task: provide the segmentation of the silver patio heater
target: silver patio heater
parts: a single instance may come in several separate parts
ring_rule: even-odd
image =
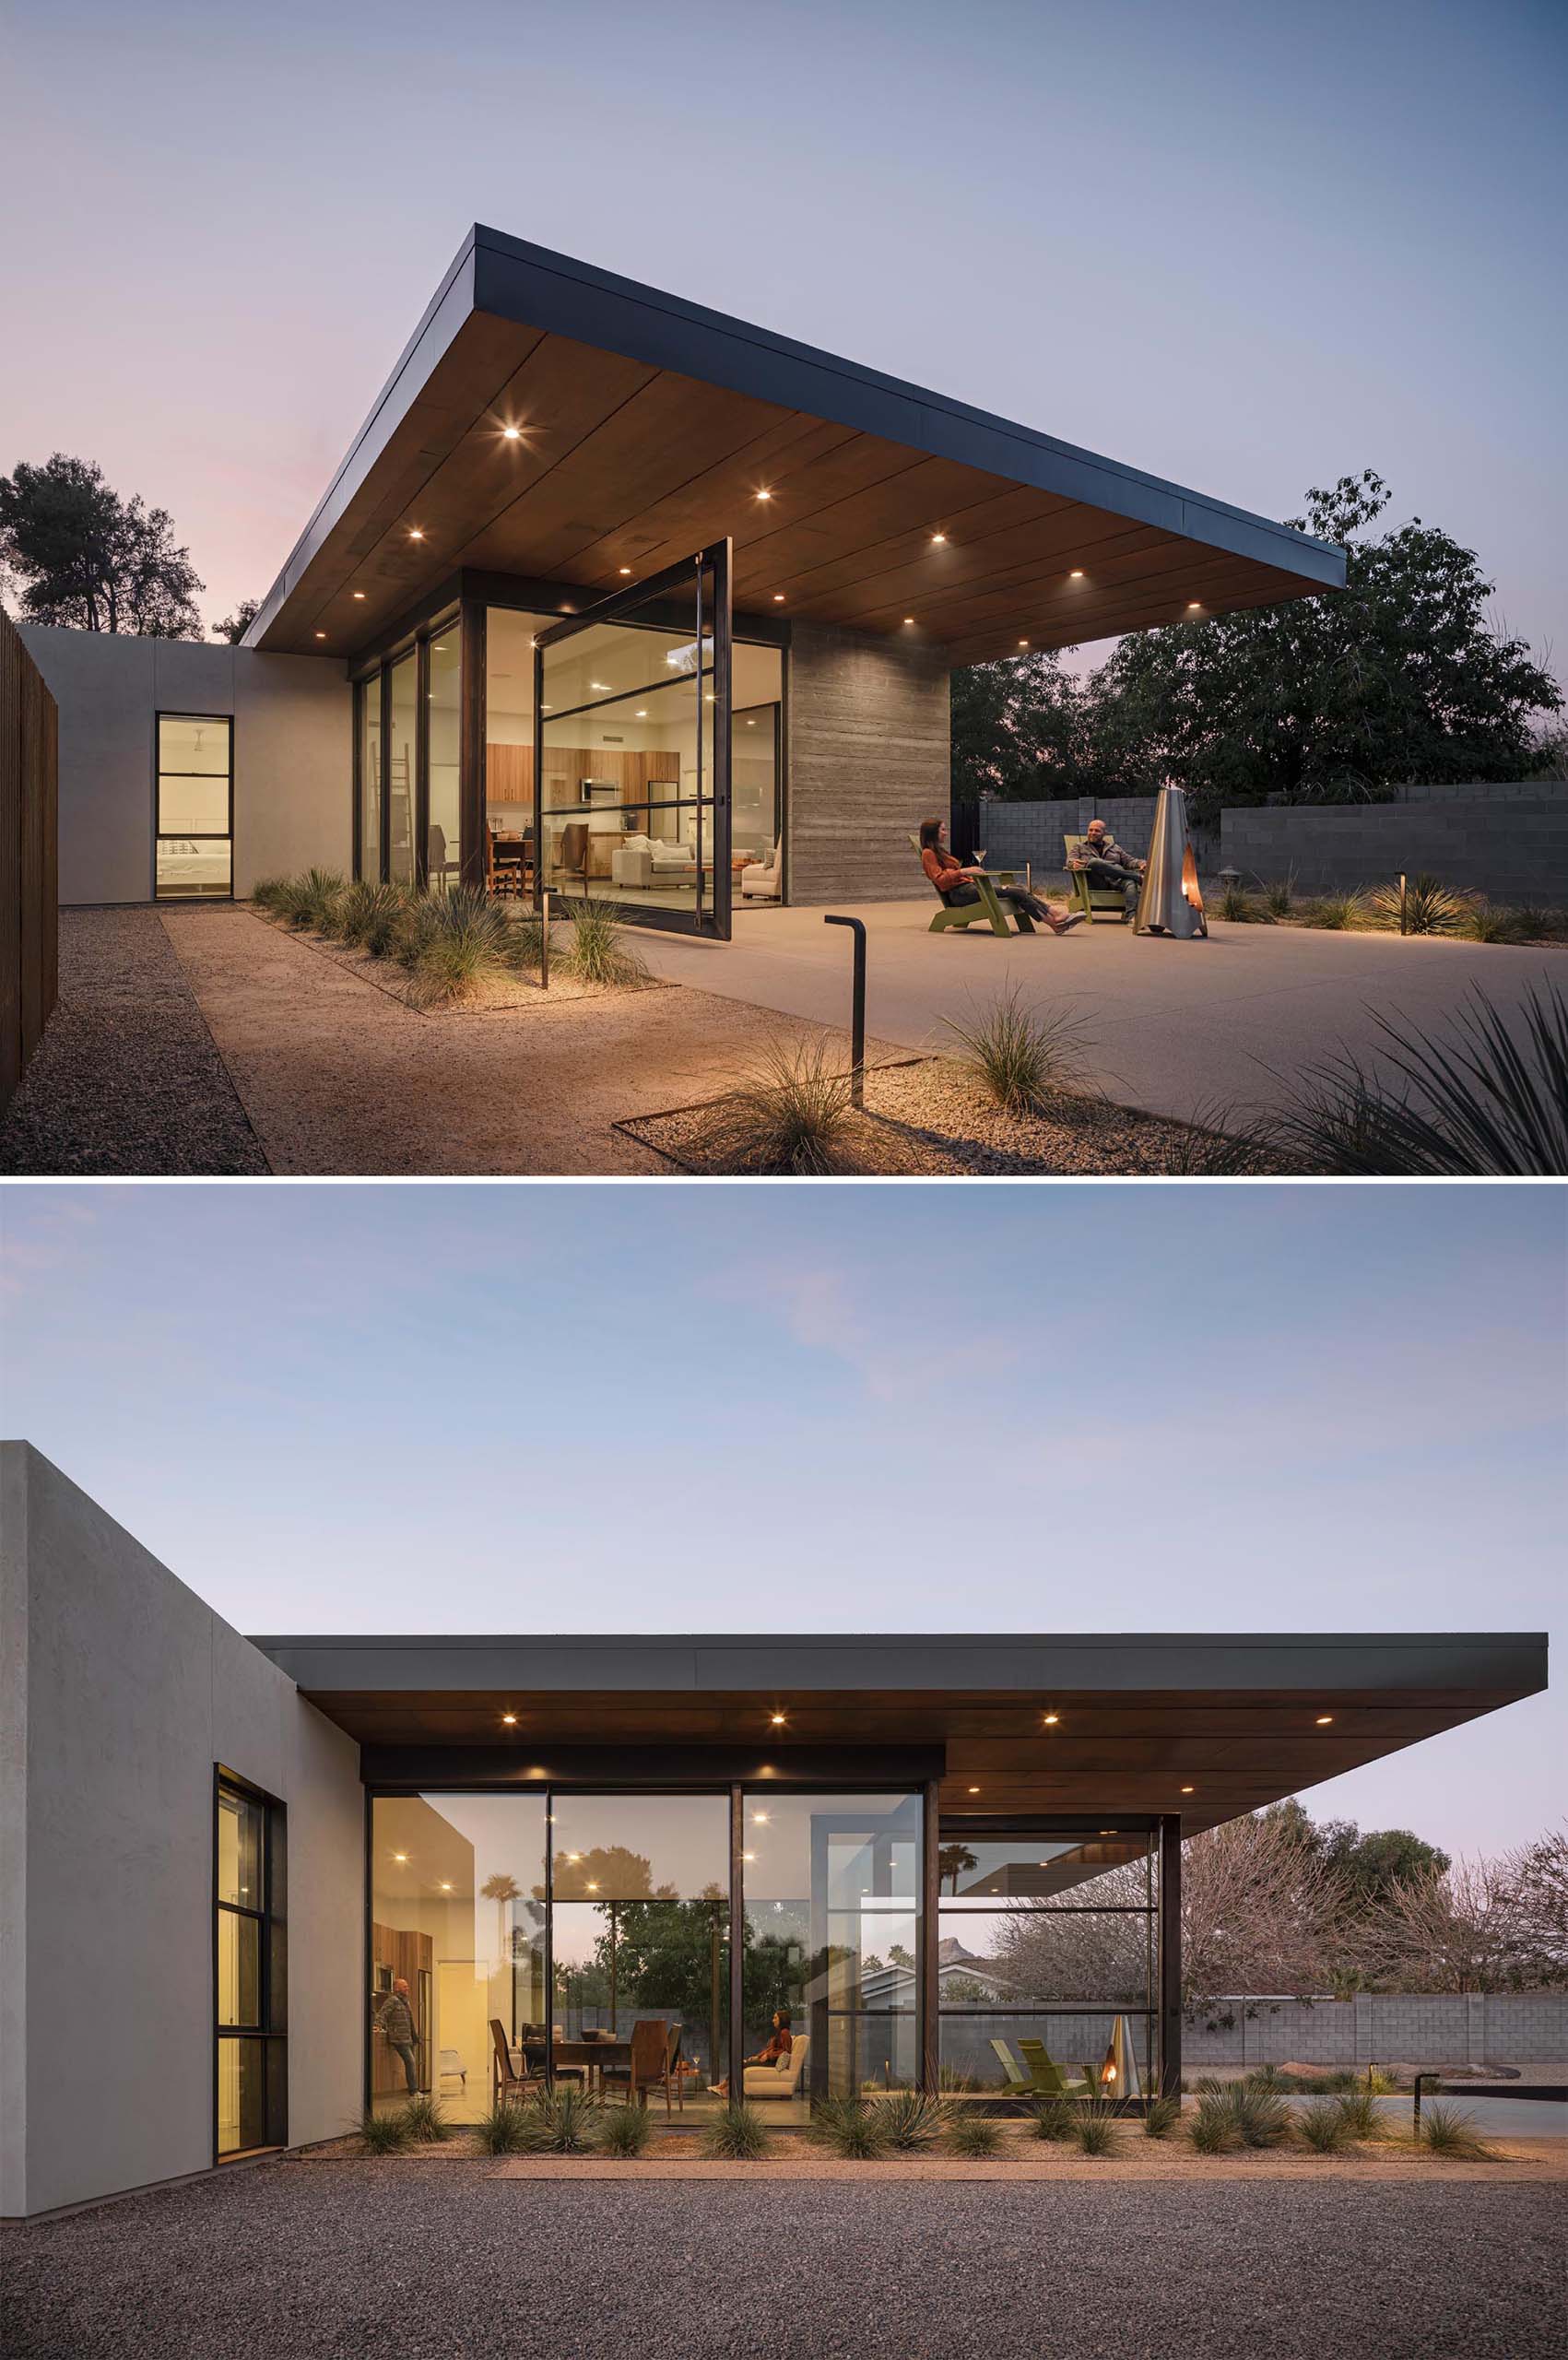
[[[1194,854],[1187,829],[1185,790],[1169,782],[1160,791],[1135,927],[1138,934],[1155,934],[1179,939],[1207,937],[1207,926]]]

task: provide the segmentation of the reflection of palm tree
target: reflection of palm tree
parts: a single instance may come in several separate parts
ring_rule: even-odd
[[[973,1870],[978,1865],[977,1856],[962,1844],[951,1844],[939,1847],[938,1869],[939,1882],[950,1879],[950,1893],[956,1896],[958,1879],[961,1873]]]
[[[495,1900],[498,1906],[498,1931],[496,1954],[498,1963],[508,1958],[512,1947],[507,1939],[507,1911],[509,1904],[522,1897],[521,1889],[509,1872],[498,1871],[487,1878],[480,1889],[482,1896]]]

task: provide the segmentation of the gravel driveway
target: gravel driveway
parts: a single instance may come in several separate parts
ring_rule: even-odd
[[[500,2181],[470,2166],[278,2163],[6,2233],[6,2349],[10,2360],[358,2360],[373,2352],[395,2360],[675,2360],[763,2354],[798,2360],[1335,2360],[1338,2354],[1386,2360],[1541,2360],[1562,2354],[1563,2216],[1560,2184],[1159,2186],[670,2185]]]

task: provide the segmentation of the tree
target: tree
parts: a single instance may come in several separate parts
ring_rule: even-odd
[[[211,627],[212,635],[235,645],[241,642],[260,610],[261,601],[251,597],[239,602],[234,613]]]
[[[195,574],[186,549],[175,544],[169,512],[147,508],[138,495],[125,502],[108,485],[99,466],[56,454],[41,467],[20,463],[11,478],[0,478],[0,565],[9,584],[20,584],[20,612],[32,622],[91,631],[170,638],[199,638],[203,627],[194,600],[204,585]]]
[[[1264,1816],[1282,1822],[1314,1849],[1323,1863],[1343,1878],[1350,1902],[1358,1906],[1385,1898],[1395,1883],[1409,1881],[1434,1869],[1441,1871],[1450,1867],[1449,1857],[1409,1830],[1362,1831],[1351,1820],[1314,1823],[1298,1799],[1292,1798],[1270,1808]]]
[[[1349,561],[1345,590],[1127,635],[1087,682],[1071,682],[1044,656],[979,667],[954,679],[954,787],[962,796],[986,786],[1002,795],[1150,793],[1168,777],[1186,786],[1197,818],[1279,795],[1292,800],[1386,800],[1399,783],[1524,777],[1554,759],[1558,741],[1546,724],[1564,708],[1561,687],[1524,643],[1491,627],[1485,610],[1493,591],[1475,554],[1421,519],[1373,537],[1391,495],[1372,469],[1307,493],[1307,513],[1290,526],[1345,546]]]
[[[1568,1822],[1507,1858],[1515,1898],[1515,1965],[1523,1983],[1529,1988],[1559,1988],[1568,1983]]]
[[[964,1845],[955,1842],[940,1847],[938,1853],[938,1882],[948,1882],[950,1894],[957,1895],[959,1876],[974,1869],[978,1864],[977,1856]]]
[[[1383,1989],[1446,1993],[1488,1992],[1519,1988],[1525,1979],[1518,1939],[1518,1911],[1513,1868],[1507,1858],[1461,1860],[1396,1884],[1364,1914],[1354,1935],[1366,1982]]]
[[[1183,1998],[1188,2006],[1226,1995],[1253,1992],[1305,1997],[1333,1986],[1350,1901],[1344,1876],[1326,1864],[1317,1848],[1284,1813],[1267,1811],[1236,1820],[1191,1838],[1184,1845],[1182,1876]]]

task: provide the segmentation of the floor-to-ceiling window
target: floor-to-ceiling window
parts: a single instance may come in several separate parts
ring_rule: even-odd
[[[509,2050],[520,2058],[544,2028],[547,1811],[544,1794],[434,1794],[376,1797],[371,1813],[371,1943],[368,2039],[371,2103],[383,2110],[419,2091],[439,2096],[454,2118],[474,2118],[489,2105],[497,2024]]]
[[[431,885],[450,885],[459,880],[462,829],[460,785],[462,651],[460,627],[454,620],[446,630],[432,633],[428,643],[427,849],[426,874]]]
[[[284,1818],[281,1805],[220,1772],[216,1786],[215,1868],[215,2147],[218,2158],[281,2144],[287,2138]]]
[[[1149,2094],[1151,2073],[1157,2073],[1157,1847],[1153,1833],[1113,1826],[1092,1831],[1020,1829],[971,1834],[944,1819],[939,1842],[938,1965],[941,2078],[956,2094],[1094,2094],[1135,2099]]]
[[[158,899],[227,898],[232,893],[233,722],[230,716],[161,713],[157,715],[155,893]]]
[[[744,1797],[743,1887],[745,1895],[744,2007],[746,2054],[759,2053],[782,2011],[793,2037],[788,2073],[802,2100],[916,2085],[919,2079],[922,1799],[918,1794],[800,1796],[762,1788]],[[751,2071],[746,2075],[748,2094],[765,2097],[768,2085]]]
[[[415,641],[363,676],[356,685],[356,873],[360,879],[443,887],[459,881],[464,862],[461,753],[463,724],[463,638],[458,617],[450,615],[422,629]]]
[[[386,780],[386,831],[389,875],[394,883],[413,883],[416,873],[416,820],[418,781],[418,657],[412,649],[391,666],[387,724]]]
[[[383,677],[379,668],[356,685],[356,714],[357,876],[376,883],[382,877],[382,808],[383,804],[382,727]]]

